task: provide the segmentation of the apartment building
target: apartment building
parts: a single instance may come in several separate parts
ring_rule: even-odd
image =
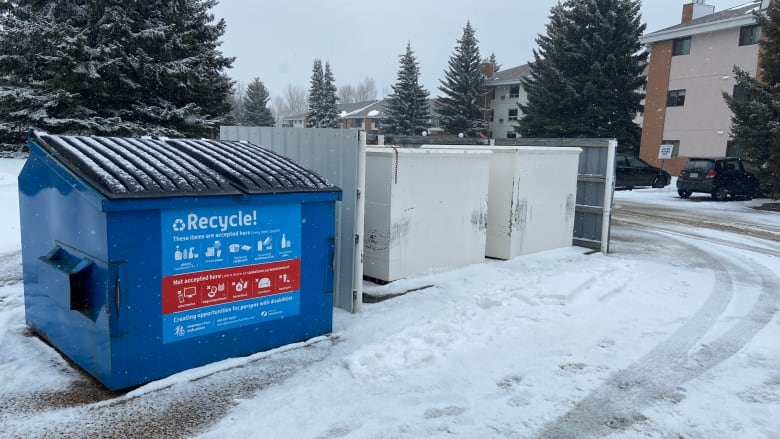
[[[517,138],[515,127],[522,115],[518,105],[527,103],[527,94],[521,84],[522,79],[530,73],[530,68],[528,64],[519,66],[496,72],[488,77],[485,81],[485,85],[488,89],[488,112],[487,117],[489,137],[494,138]]]
[[[721,11],[715,11],[715,6],[706,4],[704,0],[695,0],[682,6],[681,24],[644,35],[640,40],[650,49],[643,128],[639,155],[649,163],[661,164],[658,155],[661,144],[674,144],[674,159],[665,161],[665,168],[676,175],[687,161],[688,156],[721,156],[733,154],[730,148],[731,113],[723,98],[723,93],[734,94],[736,83],[733,72],[734,65],[755,76],[758,69],[761,32],[753,17],[754,12],[768,7],[769,0],[755,0]]]

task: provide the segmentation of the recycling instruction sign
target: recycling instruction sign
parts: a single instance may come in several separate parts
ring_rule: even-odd
[[[162,244],[162,310],[163,344],[240,327],[300,314],[301,232],[301,206],[297,204],[272,204],[274,205],[161,210]]]

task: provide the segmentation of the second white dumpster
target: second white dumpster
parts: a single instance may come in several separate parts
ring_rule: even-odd
[[[501,259],[510,259],[517,256],[552,249],[571,246],[573,239],[580,148],[572,147],[512,146],[484,146],[439,145],[430,147],[460,150],[487,150],[493,153],[490,159],[490,168],[487,237],[485,256]]]
[[[439,268],[452,268],[482,262],[485,256],[487,205],[490,151],[440,150],[411,148],[373,147],[367,149],[364,252],[364,273],[366,277],[388,282]]]
[[[494,147],[491,162],[486,253],[490,257],[508,259],[521,255],[572,245],[577,187],[578,164],[580,148],[518,146],[514,147]]]

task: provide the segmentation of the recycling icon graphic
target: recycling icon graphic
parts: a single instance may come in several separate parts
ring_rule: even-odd
[[[183,231],[185,228],[185,223],[181,218],[177,218],[173,223],[172,227],[174,231],[179,232]]]

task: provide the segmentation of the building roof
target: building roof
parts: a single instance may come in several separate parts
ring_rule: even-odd
[[[340,117],[344,119],[367,118],[379,118],[383,117],[384,100],[375,100],[373,101],[368,101],[346,104],[341,104],[337,106],[340,111]]]
[[[754,18],[753,13],[762,7],[762,0],[751,0],[751,1],[717,12],[703,16],[686,23],[683,23],[644,35],[640,39],[642,43],[647,44],[683,37],[729,29],[754,24]]]
[[[383,112],[384,100],[372,100],[353,103],[337,103],[337,110],[341,119],[348,118],[350,119],[371,117],[370,118],[383,118]],[[299,113],[282,117],[281,120],[299,120],[306,119],[307,113]]]
[[[355,103],[337,104],[340,119],[361,119],[365,118],[378,119],[385,119],[385,114],[384,110],[385,102],[385,98],[380,100],[357,102]],[[431,97],[428,101],[430,114],[434,117],[438,116],[436,109],[436,99]],[[302,120],[306,118],[306,113],[300,113],[283,117],[282,120],[286,121],[293,120]]]
[[[519,84],[524,77],[528,76],[530,69],[530,64],[525,64],[520,66],[514,67],[496,72],[493,76],[485,81],[485,85],[489,87],[501,85],[514,84]]]

